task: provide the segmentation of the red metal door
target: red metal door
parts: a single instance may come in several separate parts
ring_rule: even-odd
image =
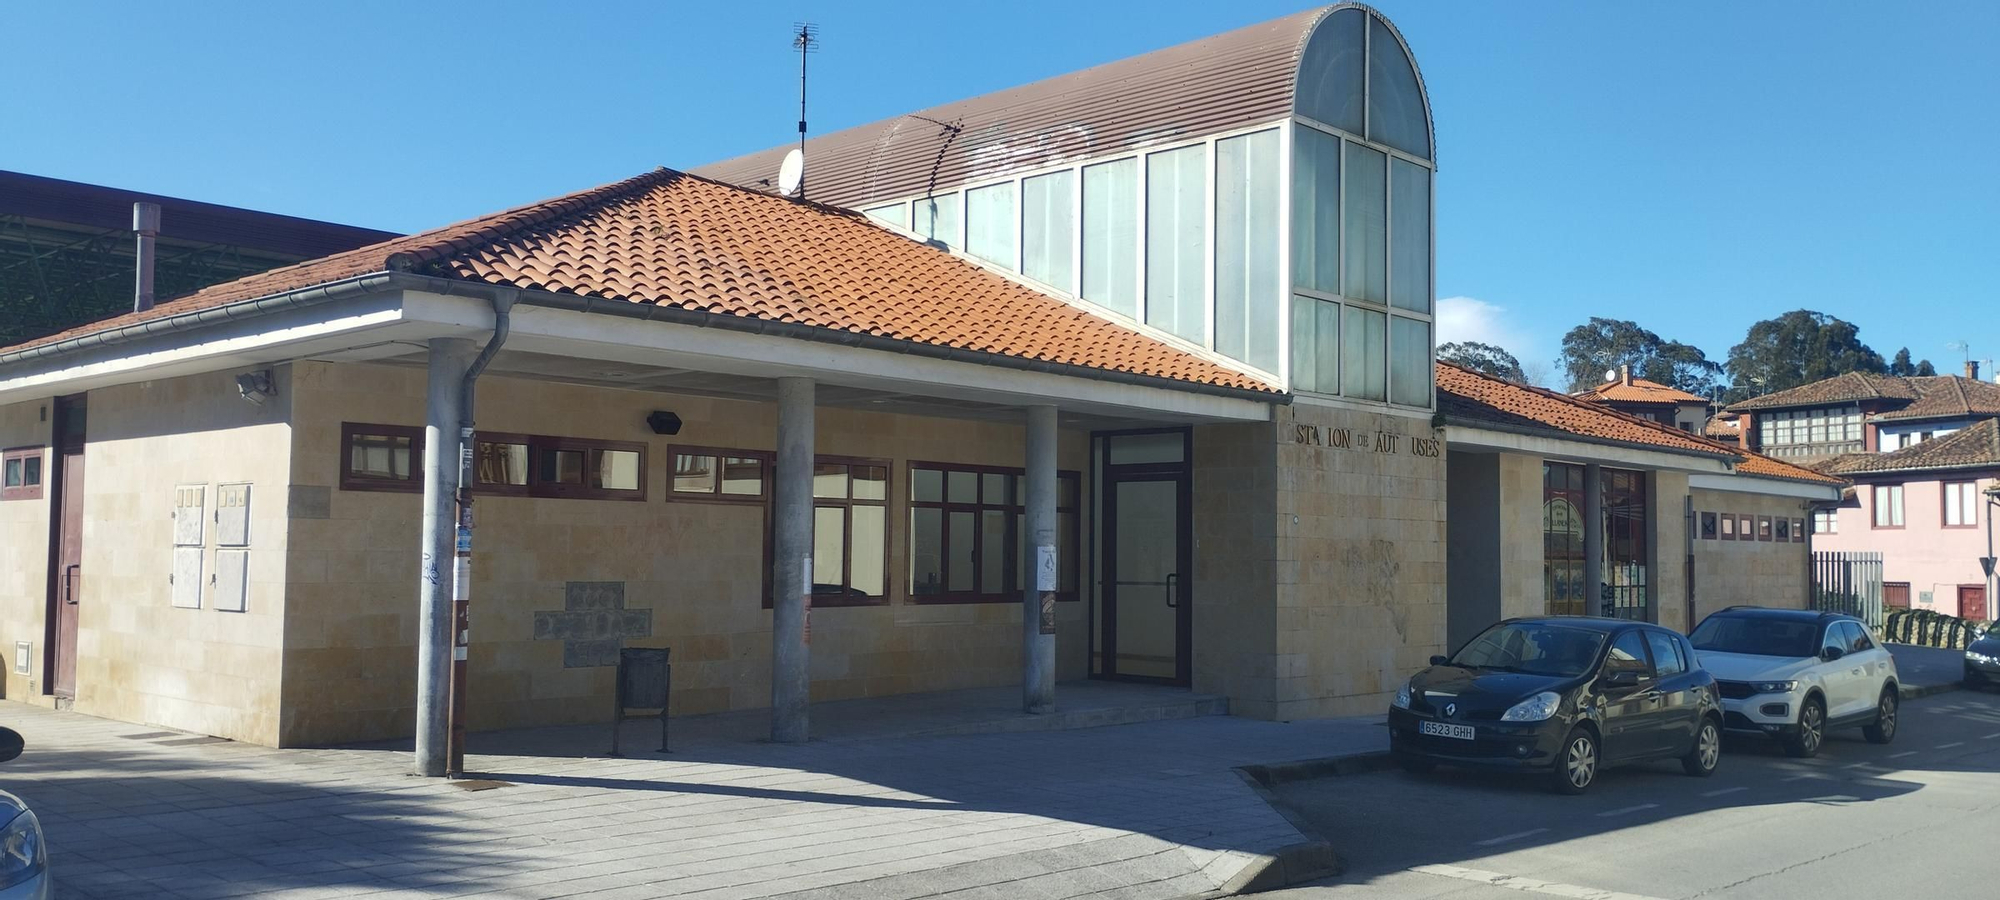
[[[1985,585],[1960,585],[1957,590],[1958,594],[1959,617],[1976,622],[1983,622],[1988,620]]]
[[[54,633],[51,645],[50,676],[50,691],[58,696],[74,697],[78,617],[81,595],[81,542],[83,498],[84,454],[79,447],[63,450],[60,459],[58,498],[57,544],[53,556],[55,567],[50,601],[53,608]]]

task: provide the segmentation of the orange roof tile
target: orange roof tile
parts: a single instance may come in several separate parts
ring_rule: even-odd
[[[22,349],[141,322],[391,270],[535,290],[785,322],[911,342],[1276,395],[1276,386],[1195,355],[874,224],[859,213],[786,199],[667,169],[660,169],[628,180],[221,284],[159,305],[10,348]]]
[[[1845,484],[1843,480],[1652,421],[1554,391],[1507,382],[1444,362],[1436,365],[1439,411],[1449,420],[1471,427],[1487,424],[1506,425],[1598,440],[1704,455],[1734,462],[1739,474],[1832,485]]]
[[[1734,450],[1667,426],[1543,388],[1514,384],[1444,362],[1436,365],[1439,410],[1447,417],[1475,427],[1482,424],[1512,425],[1606,441],[1644,446],[1727,459],[1736,455]]]
[[[1707,403],[1708,399],[1646,379],[1634,378],[1629,382],[1611,381],[1571,395],[1583,400],[1670,404],[1689,403]]]

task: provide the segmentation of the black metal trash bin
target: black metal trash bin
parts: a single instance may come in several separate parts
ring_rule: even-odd
[[[623,648],[620,652],[615,689],[615,705],[610,756],[620,756],[620,734],[627,709],[657,709],[661,727],[660,753],[669,752],[669,728],[668,703],[671,681],[671,668],[668,648]]]

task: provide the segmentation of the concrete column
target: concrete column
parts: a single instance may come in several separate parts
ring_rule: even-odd
[[[1601,466],[1588,463],[1585,467],[1584,493],[1585,615],[1601,615],[1603,608],[1605,525],[1602,502]]]
[[[809,612],[812,577],[812,555],[815,383],[808,378],[787,377],[778,379],[779,412],[774,486],[773,659],[771,740],[782,743],[805,742],[809,737]]]
[[[429,341],[426,423],[423,456],[423,494],[419,596],[420,608],[417,715],[414,772],[420,776],[443,777],[447,771],[449,685],[452,659],[452,601],[456,495],[460,470],[456,456],[461,410],[462,379],[479,349],[471,339],[439,338]]]
[[[1026,530],[1029,546],[1021,552],[1031,553],[1029,581],[1023,585],[1023,711],[1034,715],[1055,712],[1055,616],[1060,567],[1057,513],[1057,409],[1052,406],[1037,406],[1027,409],[1026,446]]]

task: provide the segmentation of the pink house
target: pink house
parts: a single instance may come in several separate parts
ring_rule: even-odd
[[[1850,479],[1855,486],[1840,504],[1816,511],[1812,538],[1815,551],[1873,551],[1884,555],[1885,606],[1925,608],[1976,620],[1993,619],[1992,582],[1980,559],[1994,555],[1992,515],[2000,509],[1988,493],[2000,478],[2000,420],[1988,418],[1947,435],[1890,452],[1859,454],[1836,459],[1820,469]]]

